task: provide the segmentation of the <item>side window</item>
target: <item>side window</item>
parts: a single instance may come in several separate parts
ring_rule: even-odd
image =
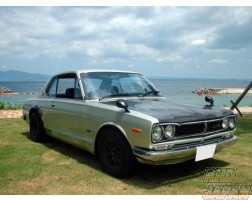
[[[57,79],[58,81],[57,77],[53,79],[50,84],[49,88],[47,92],[47,95],[51,97],[56,97],[57,89]]]
[[[71,89],[73,88],[74,90],[75,82],[75,78],[59,78],[58,83],[57,96],[64,95],[68,92],[66,91],[71,91],[67,89]]]
[[[60,77],[56,77],[52,80],[48,90],[47,93],[48,96],[51,97],[63,98],[76,99],[83,99],[82,96],[81,91],[77,78],[76,79],[74,75],[70,75],[68,76]]]

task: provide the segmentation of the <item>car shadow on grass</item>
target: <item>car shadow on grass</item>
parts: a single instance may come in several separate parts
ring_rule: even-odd
[[[174,164],[168,165],[159,165],[155,166],[151,165],[140,165],[138,171],[133,176],[123,180],[125,183],[132,184],[138,187],[146,189],[154,189],[163,186],[170,186],[175,183],[182,182],[187,180],[191,180],[196,178],[202,176],[201,182],[203,180],[203,176],[207,167],[224,167],[230,164],[222,160],[212,159],[202,161],[196,162],[194,160],[181,163]]]
[[[39,144],[43,145],[49,149],[56,151],[63,155],[71,158],[79,162],[79,163],[87,165],[95,169],[96,170],[102,171],[102,169],[97,158],[97,157],[86,151],[79,148],[73,146],[69,144],[62,142],[51,137],[48,137],[46,141]],[[30,133],[28,132],[23,132],[22,135],[26,136],[29,141],[30,139],[32,143],[33,142],[30,137]]]
[[[143,189],[154,189],[163,186],[169,186],[172,184],[196,178],[202,176],[202,182],[203,180],[203,176],[207,167],[225,167],[231,164],[224,161],[215,159],[207,159],[209,160],[198,161],[200,162],[189,161],[181,163],[169,165],[161,165],[157,166],[151,165],[146,165],[140,164],[138,168],[134,174],[127,178],[120,179],[123,183],[130,185]],[[57,140],[50,137],[47,142],[40,143],[50,149],[57,151],[65,156],[70,157],[75,160],[82,164],[87,165],[94,170],[101,172],[105,176],[109,176],[102,169],[97,157],[85,151],[73,146]],[[30,140],[29,134],[28,132],[20,133],[25,136]],[[102,175],[100,178],[102,179]]]

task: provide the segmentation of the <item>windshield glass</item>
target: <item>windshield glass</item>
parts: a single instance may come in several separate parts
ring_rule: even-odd
[[[91,100],[94,99],[100,99],[112,97],[125,96],[138,96],[142,95],[146,96],[146,94],[149,96],[158,95],[157,89],[146,79],[142,75],[134,73],[111,72],[91,72],[87,73],[80,74],[85,88],[86,98]]]

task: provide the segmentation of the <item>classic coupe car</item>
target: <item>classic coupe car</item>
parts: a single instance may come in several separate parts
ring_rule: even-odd
[[[207,96],[205,105],[192,105],[175,103],[160,95],[156,87],[141,74],[133,72],[100,70],[84,70],[64,73],[56,75],[50,79],[37,97],[27,100],[24,104],[23,117],[30,126],[30,136],[33,141],[38,142],[44,141],[46,137],[50,136],[78,147],[98,156],[100,162],[104,171],[113,176],[118,177],[129,176],[134,170],[138,163],[158,165],[178,163],[194,159],[197,161],[213,157],[216,152],[235,143],[238,138],[234,135],[237,121],[237,117],[232,111],[215,107],[212,98]]]

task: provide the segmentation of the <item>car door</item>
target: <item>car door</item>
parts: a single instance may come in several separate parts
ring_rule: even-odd
[[[66,142],[79,146],[83,148],[83,145],[85,145],[85,141],[83,117],[83,112],[84,104],[81,92],[78,81],[75,74],[68,74],[66,75],[58,76],[52,84],[51,88],[47,94],[52,96],[49,107],[50,108],[45,120],[45,126],[49,131],[49,135],[50,135]]]

